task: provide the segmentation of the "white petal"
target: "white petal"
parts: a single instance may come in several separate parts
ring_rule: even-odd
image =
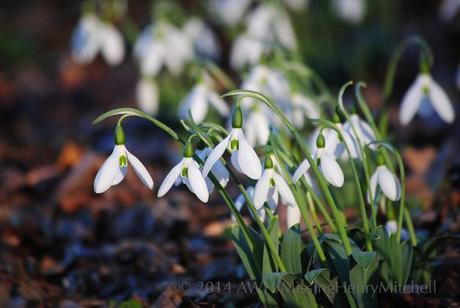
[[[189,109],[195,122],[199,123],[203,121],[207,114],[208,108],[208,104],[206,98],[206,90],[203,85],[197,84],[192,90],[186,97],[181,104],[179,108],[179,117],[183,119],[187,118]]]
[[[279,195],[277,190],[275,189],[277,188],[270,187],[269,191],[268,192],[268,199],[267,201],[268,205],[272,212],[275,211],[278,205],[279,199]]]
[[[129,162],[132,166],[134,170],[137,175],[141,180],[148,188],[153,189],[153,185],[154,185],[153,181],[150,175],[145,167],[140,161],[139,159],[132,154],[127,150],[126,151]]]
[[[113,66],[121,63],[124,57],[125,50],[124,43],[123,39],[119,31],[113,26],[109,24],[104,24],[101,27],[102,44],[102,48],[101,52],[103,56],[107,63]]]
[[[237,156],[238,165],[240,169],[239,171],[245,174],[249,177],[256,180],[260,178],[262,171],[261,163],[256,153],[246,139],[243,132],[240,130],[237,131],[238,134],[239,148],[235,151]]]
[[[291,190],[286,182],[283,177],[278,174],[278,173],[274,172],[273,175],[273,179],[275,183],[276,188],[281,196],[284,202],[289,205],[293,205],[297,206],[295,199]]]
[[[390,235],[397,232],[398,225],[396,220],[390,220],[386,222],[385,229],[389,235]]]
[[[254,200],[253,198],[254,205],[256,209],[260,209],[263,205],[268,199],[268,194],[270,187],[270,183],[271,177],[273,173],[273,169],[269,169],[265,170],[262,176],[257,182],[254,193]]]
[[[377,167],[380,169],[378,177],[378,182],[381,189],[383,193],[389,200],[394,201],[398,200],[400,197],[400,186],[398,178],[393,174],[390,172],[386,166],[379,166],[381,167]]]
[[[453,107],[451,102],[449,98],[441,87],[432,79],[429,90],[431,102],[434,108],[442,119],[448,123],[452,123],[454,121],[455,115]]]
[[[333,157],[326,153],[321,154],[321,161],[320,168],[322,173],[328,182],[332,185],[338,187],[342,187],[344,182],[344,175],[342,170],[339,164],[335,161]]]
[[[161,197],[167,193],[176,181],[180,175],[182,170],[183,161],[181,161],[175,166],[173,168],[168,174],[163,181],[158,191],[157,197]]]
[[[75,30],[72,35],[71,48],[73,58],[77,63],[86,64],[92,61],[96,56],[100,46],[98,36],[98,32],[100,24],[99,19],[93,14],[85,14],[81,19]]]
[[[114,184],[118,184],[124,177],[126,173],[119,165],[119,159],[121,155],[125,155],[125,147],[122,145],[116,145],[112,153],[105,161],[99,170],[95,178],[94,183],[94,189],[95,193],[103,193]]]
[[[204,165],[203,170],[202,172],[203,176],[207,176],[209,172],[213,166],[222,156],[227,148],[232,135],[232,133],[231,133],[223,140],[213,149],[211,153],[208,157]]]
[[[416,80],[410,87],[404,96],[402,102],[399,114],[399,120],[402,125],[407,125],[412,119],[419,107],[423,97],[423,93],[422,89],[423,85],[423,79],[419,76]]]
[[[309,161],[305,159],[302,162],[298,167],[294,173],[294,174],[292,177],[293,181],[296,182],[299,180],[302,175],[306,174],[310,167]]]
[[[229,181],[229,173],[227,169],[222,163],[221,161],[217,161],[211,169],[211,172],[216,178],[219,182],[222,187],[226,187]]]
[[[300,210],[298,207],[299,206],[287,206],[286,219],[287,223],[287,227],[290,228],[296,224],[300,223],[300,219],[301,215]]]
[[[209,194],[205,180],[200,172],[198,164],[194,161],[190,164],[188,168],[188,176],[193,192],[201,201],[205,203],[207,202],[209,198]]]
[[[373,201],[376,197],[378,180],[379,176],[379,169],[377,168],[374,172],[370,179],[370,187],[368,188],[369,190],[367,193],[367,200],[369,204],[372,204]],[[371,200],[371,195],[372,197],[373,200]]]
[[[161,43],[157,42],[148,47],[148,51],[145,55],[140,62],[141,75],[155,77],[160,71],[164,62],[164,58],[165,50],[164,46]]]
[[[136,92],[137,102],[141,110],[148,114],[152,115],[156,115],[158,111],[159,103],[159,91],[157,85],[153,79],[146,78],[142,78],[138,83],[136,87]]]

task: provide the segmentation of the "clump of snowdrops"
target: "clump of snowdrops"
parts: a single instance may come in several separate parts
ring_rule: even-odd
[[[381,140],[361,92],[362,83],[356,83],[355,88],[360,111],[368,117],[366,122],[357,114],[346,110],[342,102],[343,93],[351,83],[342,86],[334,113],[331,117],[323,116],[308,120],[317,127],[311,144],[272,100],[260,93],[247,90],[234,90],[223,95],[234,101],[229,130],[213,122],[196,123],[191,114],[181,122],[188,136],[180,135],[160,121],[134,108],[121,108],[110,111],[95,119],[96,123],[114,116],[119,116],[114,135],[115,148],[97,174],[94,184],[95,191],[100,193],[121,182],[130,164],[143,183],[152,189],[153,181],[142,163],[126,149],[122,122],[131,117],[141,117],[162,129],[182,146],[183,157],[169,172],[158,189],[158,197],[165,196],[173,186],[183,183],[202,202],[208,202],[211,193],[216,190],[226,203],[235,221],[232,231],[233,242],[250,279],[258,283],[257,293],[262,303],[268,307],[283,302],[297,306],[336,305],[347,303],[351,306],[366,306],[375,302],[375,298],[366,286],[383,283],[394,288],[407,282],[413,262],[413,248],[417,243],[410,216],[405,205],[405,184],[404,167],[396,149]],[[266,144],[254,148],[248,141],[244,131],[246,114],[241,107],[247,100],[269,109],[283,126],[271,129]],[[356,194],[359,219],[349,220],[345,215],[342,189],[346,182],[352,183]],[[397,214],[388,221],[386,228],[376,219],[379,205],[392,207]],[[244,199],[235,202],[224,187],[234,181]],[[253,222],[248,222],[240,212],[244,202]],[[286,209],[286,223],[280,221],[278,213],[283,205]],[[345,176],[343,167],[352,169],[350,178]],[[308,241],[302,234],[305,225]],[[286,226],[284,233],[280,225]]]
[[[181,30],[164,18],[156,18],[135,40],[133,52],[141,76],[136,91],[140,109],[120,108],[105,113],[96,119],[95,123],[118,116],[114,136],[114,150],[101,167],[94,181],[94,192],[102,193],[123,180],[130,164],[141,181],[150,189],[154,190],[154,182],[142,162],[125,147],[124,121],[132,117],[142,118],[165,131],[181,148],[183,156],[168,173],[158,188],[157,197],[164,197],[175,186],[183,184],[203,203],[207,203],[213,193],[218,194],[228,206],[234,222],[231,232],[233,242],[250,279],[256,283],[258,297],[265,306],[287,305],[301,307],[332,306],[370,307],[376,304],[377,286],[397,293],[411,278],[418,283],[429,283],[433,241],[423,246],[418,242],[406,203],[404,166],[398,151],[387,141],[386,125],[381,125],[387,114],[386,110],[380,111],[380,124],[376,122],[361,92],[365,84],[361,82],[354,83],[354,105],[345,107],[342,96],[353,84],[346,83],[335,98],[315,71],[288,56],[296,54],[297,43],[287,15],[283,9],[267,3],[256,7],[245,20],[247,30],[235,38],[229,63],[237,71],[248,69],[239,88],[210,60],[219,58],[220,50],[212,33],[199,18],[190,19]],[[420,70],[418,76],[403,98],[399,117],[402,125],[407,125],[417,113],[423,117],[437,113],[446,123],[452,123],[455,117],[452,102],[430,75],[433,57],[426,43],[418,37],[411,37],[398,47],[390,63],[384,86],[385,99],[391,96],[398,60],[406,48],[413,45],[420,47]],[[90,7],[85,13],[74,35],[73,56],[79,63],[89,63],[100,53],[110,65],[120,64],[125,53],[121,36],[109,22],[100,20]],[[182,74],[190,62],[195,63],[193,70],[197,80],[180,105],[178,112],[183,131],[179,133],[153,116],[157,113],[160,87],[155,81],[162,71],[175,75]],[[240,22],[251,1],[247,0],[232,1],[216,0],[210,3],[216,14],[223,8],[223,23]],[[210,105],[227,121],[227,125],[206,121]],[[226,189],[226,185],[237,185],[241,195],[233,196]],[[222,96],[218,95],[217,83],[231,90]],[[340,14],[352,17],[353,22],[358,22],[362,14]],[[346,208],[354,209],[357,217],[347,215]]]

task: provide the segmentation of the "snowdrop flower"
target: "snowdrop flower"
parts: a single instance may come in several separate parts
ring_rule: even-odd
[[[148,114],[153,115],[157,114],[159,107],[159,90],[157,85],[155,81],[151,78],[147,77],[142,77],[138,82],[136,89],[136,95],[137,103],[141,110],[142,110]]]
[[[439,15],[442,20],[448,22],[452,20],[453,20],[457,13],[460,8],[460,1],[458,0],[444,0],[441,5],[439,11]]]
[[[287,183],[281,175],[275,171],[273,162],[270,156],[268,156],[265,162],[265,169],[261,177],[257,182],[254,193],[254,205],[257,210],[262,209],[265,202],[269,203],[270,209],[275,210],[271,207],[273,204],[273,199],[278,200],[278,195],[280,195],[284,203],[288,204],[287,215],[287,224],[289,228],[300,221],[300,212],[294,197]]]
[[[263,55],[266,51],[266,47],[264,43],[257,39],[246,33],[243,33],[237,37],[232,46],[230,57],[230,64],[232,68],[236,70],[240,70],[247,66],[252,66],[258,63]]]
[[[350,125],[347,124],[346,129],[341,122],[339,115],[335,113],[332,120],[336,127],[339,131],[343,137],[343,141],[340,137],[336,130],[328,128],[323,129],[322,131],[325,138],[325,148],[328,153],[333,156],[337,159],[349,159],[350,157],[348,154],[347,147],[350,150],[351,158],[356,159],[361,157],[361,153],[357,139],[354,137],[355,135],[352,130]],[[310,142],[313,152],[316,148],[316,139],[322,129],[318,128],[314,132],[312,136],[313,137]],[[360,127],[357,123],[355,127]]]
[[[72,56],[75,61],[82,64],[87,64],[93,61],[96,56],[99,49],[99,40],[98,31],[100,22],[96,15],[92,14],[84,14],[81,18],[76,28],[73,33],[72,38],[71,45]]]
[[[246,123],[243,129],[248,142],[253,146],[260,145],[265,145],[268,141],[270,133],[270,126],[269,121],[266,115],[262,109],[256,106],[250,110],[249,110],[247,118]]]
[[[123,39],[118,30],[112,25],[108,23],[100,21],[96,15],[91,13],[83,15],[72,37],[72,56],[75,61],[82,64],[87,64],[94,60],[98,52],[101,52],[101,54],[107,63],[114,66],[120,64],[123,59],[125,51]]]
[[[184,25],[184,30],[185,34],[189,37],[193,44],[195,52],[199,57],[207,58],[215,60],[219,58],[221,51],[217,39],[211,29],[205,25],[205,24],[201,19],[197,18],[192,18]]]
[[[252,36],[264,42],[272,44],[279,44],[285,48],[291,50],[297,49],[296,37],[288,16],[282,7],[266,4],[261,4],[251,12],[247,19],[247,32]]]
[[[212,88],[210,84],[211,83],[205,76],[189,93],[182,102],[179,108],[179,118],[187,118],[189,109],[192,114],[193,119],[198,123],[203,121],[207,115],[209,104],[213,106],[222,116],[227,116],[230,110],[223,99]]]
[[[257,210],[263,207],[264,203],[273,198],[273,195],[280,195],[283,201],[287,204],[291,206],[297,206],[295,199],[288,185],[282,176],[275,171],[273,167],[273,162],[271,158],[267,157],[265,164],[265,169],[261,177],[257,182],[255,187],[254,198],[254,205]]]
[[[125,137],[121,125],[117,125],[115,132],[115,146],[112,154],[108,157],[99,170],[94,181],[94,189],[95,193],[103,193],[112,186],[119,184],[123,180],[127,173],[128,167],[128,162],[132,165],[135,172],[141,180],[148,188],[153,189],[153,181],[147,170],[137,157],[136,157],[127,150],[125,146]]]
[[[235,200],[235,206],[240,213],[243,206],[246,202],[246,200],[243,194],[240,194]],[[272,195],[270,199],[266,202],[268,203],[271,210],[273,211],[276,209],[278,202],[278,195]],[[264,206],[259,209],[255,211],[262,222],[265,222],[266,216],[266,212]],[[245,190],[251,199],[253,199],[254,195],[254,187],[250,186]],[[232,214],[232,220],[236,222],[236,219]],[[252,217],[252,212],[250,212],[250,213]]]
[[[387,167],[384,163],[384,160],[379,153],[377,160],[378,166],[371,177],[370,182],[370,190],[368,193],[368,200],[370,204],[371,202],[370,197],[375,198],[378,186],[380,188],[385,197],[392,201],[396,201],[400,199],[401,189],[400,184],[398,179]]]
[[[344,175],[340,165],[336,162],[335,157],[328,153],[328,152],[325,148],[325,139],[322,133],[318,135],[317,142],[317,148],[315,152],[312,156],[318,161],[319,165],[319,169],[322,174],[328,182],[332,185],[336,187],[342,187],[344,183]],[[306,175],[310,167],[309,161],[305,159],[299,166],[295,172],[292,179],[296,182],[299,180],[302,175]]]
[[[226,187],[229,181],[229,173],[227,169],[223,164],[221,161],[217,161],[211,169],[211,173],[215,176],[219,183],[222,187]],[[207,147],[202,150],[197,150],[196,153],[200,158],[204,162],[213,150]],[[214,185],[209,177],[205,178],[209,193],[211,194],[214,188]]]
[[[395,234],[397,233],[398,225],[397,221],[395,220],[388,220],[385,226],[385,229],[388,234],[388,235]],[[401,232],[401,238],[402,240],[406,240],[409,238],[408,234],[406,230],[402,229]]]
[[[216,20],[228,25],[234,25],[242,20],[243,17],[252,1],[250,0],[209,0],[209,9],[211,13],[216,15]]]
[[[232,164],[239,172],[244,174],[251,178],[256,180],[260,178],[262,171],[261,165],[258,156],[247,140],[242,130],[243,117],[241,109],[238,105],[235,109],[232,120],[232,129],[229,135],[218,144],[212,151],[207,159],[203,168],[203,175],[206,176],[214,165],[224,153],[227,148],[229,148],[231,155],[231,160]]]
[[[332,4],[334,9],[339,17],[351,24],[356,24],[360,23],[363,19],[365,14],[366,9],[364,0],[333,0]]]
[[[101,53],[103,57],[107,63],[113,66],[117,65],[121,63],[124,57],[125,52],[124,43],[123,39],[119,31],[112,25],[108,23],[102,23],[100,27],[99,34],[101,42]]]
[[[357,114],[354,113],[350,115],[350,121],[344,122],[343,129],[354,139],[356,143],[362,147],[364,147],[368,144],[376,140],[375,134],[369,124],[365,121],[360,118]],[[376,145],[371,143],[370,148],[372,149],[376,149]],[[361,154],[358,150],[359,157],[361,158]]]
[[[151,76],[156,76],[165,65],[169,72],[175,75],[179,75],[183,71],[185,64],[193,58],[193,47],[189,38],[181,31],[169,23],[164,21],[160,21],[154,25],[151,25],[142,31],[135,44],[133,52],[135,58],[139,63],[142,75]]]
[[[429,73],[420,73],[417,77],[415,81],[408,90],[403,98],[399,116],[400,121],[402,125],[406,125],[410,122],[417,111],[420,110],[421,105],[429,101],[434,109],[443,120],[448,123],[453,123],[455,116],[454,110],[450,100],[444,91],[439,85],[438,83],[433,80]]]
[[[256,67],[252,68],[248,76],[244,80],[241,86],[242,89],[259,92],[274,100],[284,111],[288,111],[291,107],[290,101],[291,99],[289,82],[285,75],[281,72],[264,65],[257,65]],[[248,99],[244,100],[245,104],[252,101]]]
[[[185,146],[184,153],[184,157],[168,174],[161,185],[158,191],[158,197],[162,197],[169,191],[173,184],[182,182],[187,186],[189,190],[197,196],[202,202],[206,203],[209,198],[209,194],[206,182],[200,170],[199,164],[192,158],[193,154],[193,149],[191,144],[189,141]]]
[[[320,116],[320,110],[318,105],[313,101],[309,98],[300,93],[293,93],[291,97],[292,109],[291,114],[292,122],[296,127],[300,128],[304,126],[304,121],[305,117],[310,119],[319,118]]]

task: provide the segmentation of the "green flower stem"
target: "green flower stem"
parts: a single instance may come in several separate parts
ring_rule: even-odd
[[[228,167],[226,161],[221,158],[221,161],[237,184],[238,187],[245,199],[248,208],[261,231],[267,245],[280,271],[285,272],[287,271],[279,255],[279,249],[274,245],[268,232],[265,226],[258,216],[257,211],[252,201],[244,187],[240,182],[237,177],[234,173],[232,169]],[[206,145],[210,147],[214,147],[214,144],[203,134],[198,126],[194,122],[190,112],[189,113],[189,120],[190,126],[194,131]]]
[[[341,216],[326,182],[314,160],[308,148],[306,147],[302,138],[295,127],[286,117],[280,109],[267,98],[261,94],[253,91],[245,90],[236,90],[224,94],[223,97],[238,95],[248,96],[259,100],[266,104],[282,121],[291,132],[309,163],[317,180],[319,185],[323,192],[328,203],[332,210],[335,221],[336,220],[338,228],[338,232],[344,246],[345,251],[348,256],[352,254],[351,244],[346,232],[345,223]]]
[[[404,167],[403,162],[399,153],[394,147],[389,144],[384,142],[379,142],[377,141],[370,144],[376,144],[380,147],[385,147],[393,153],[396,158],[400,174],[401,184],[401,190],[400,205],[398,215],[398,225],[396,237],[399,243],[400,240],[403,220],[405,213],[405,203],[406,185],[406,181]],[[415,232],[409,232],[410,238],[412,244],[416,243]],[[410,223],[411,227],[412,225],[411,221]]]
[[[312,188],[305,180],[306,179],[300,178],[301,182],[307,190],[307,192],[309,195],[313,200],[318,207],[320,211],[327,223],[330,227],[332,232],[337,232],[337,228],[325,207],[322,201],[315,193]]]
[[[320,209],[321,213],[333,232],[336,232],[337,229],[335,225],[325,207],[322,201],[315,193],[310,185],[305,181],[304,177],[301,177],[300,180],[302,184],[307,190],[307,195],[309,199],[313,199],[312,207],[315,212],[316,217],[315,202],[319,209]],[[282,159],[285,164],[291,169],[295,167],[295,163],[288,156],[284,151],[277,151],[278,159]],[[276,146],[277,147],[283,147],[279,142],[279,134],[275,134],[271,133],[271,141],[272,147]],[[288,147],[285,143],[284,147],[288,148]]]
[[[142,118],[148,120],[171,136],[175,141],[179,142],[183,145],[185,145],[187,141],[182,139],[175,132],[175,131],[160,121],[150,116],[139,110],[132,108],[119,108],[107,112],[103,114],[94,120],[92,124],[96,124],[112,116],[121,115],[121,120],[122,120],[130,116],[134,116]],[[211,180],[228,206],[234,216],[235,216],[239,226],[240,226],[247,243],[252,250],[255,244],[247,226],[245,223],[243,218],[237,209],[232,198],[228,194],[226,190],[221,186],[219,182],[211,172],[209,176]],[[202,163],[200,158],[195,154],[194,159]]]
[[[350,158],[349,160],[352,170],[355,185],[358,191],[359,199],[358,197],[359,205],[359,209],[363,225],[364,232],[366,236],[366,247],[368,251],[373,251],[372,243],[370,237],[370,232],[364,196],[359,177],[356,167],[354,159],[351,158],[351,151],[347,144],[343,142],[344,145]],[[343,135],[341,131],[337,127],[334,123],[326,120],[318,119],[320,120],[314,120],[320,123],[324,126],[331,129],[335,130],[341,140],[345,140]]]
[[[275,246],[271,239],[270,235],[267,230],[265,226],[257,214],[257,211],[249,195],[242,184],[238,184],[238,187],[242,193],[246,201],[247,206],[253,216],[253,217],[262,233],[268,247],[278,267],[281,272],[286,272],[286,269],[279,255],[279,247],[275,247]]]
[[[355,84],[355,95],[357,99],[360,109],[364,115],[367,121],[370,125],[374,133],[377,140],[383,141],[379,130],[376,125],[375,121],[367,104],[363,96],[361,89],[367,85],[365,83],[360,81]],[[388,154],[388,153],[385,147],[382,152],[384,158],[386,163],[391,170],[394,171],[393,163]]]
[[[348,86],[349,86],[354,82],[350,81],[343,85],[339,92],[338,99],[338,105],[340,110],[350,124],[350,126],[357,140],[358,145],[362,159],[366,185],[369,188],[370,186],[370,173],[368,163],[367,155],[365,150],[362,144],[363,143],[352,122],[349,114],[344,107],[343,102],[343,94]],[[372,224],[374,227],[377,225],[376,216],[377,216],[376,211],[376,207],[371,206],[372,219],[371,220]],[[368,188],[370,200],[373,200],[372,192]]]
[[[406,224],[409,234],[410,241],[412,246],[415,247],[417,246],[417,240],[410,213],[408,209],[406,207],[404,210],[404,216]]]
[[[411,45],[417,45],[421,50],[421,54],[423,58],[427,61],[429,66],[432,66],[434,63],[434,58],[431,49],[427,43],[422,37],[415,35],[409,37],[403,41],[398,45],[391,58],[388,67],[386,74],[383,92],[385,100],[386,100],[391,96],[393,89],[397,66],[400,58],[405,50]]]
[[[323,233],[323,229],[322,228],[319,220],[317,214],[314,202],[309,192],[307,192],[306,196],[307,200],[308,208],[310,210],[314,223],[315,221],[316,226],[320,233]]]
[[[361,82],[358,82],[355,87],[355,93],[358,100],[359,105],[368,122],[371,126],[375,135],[378,140],[382,140],[379,129],[378,129],[369,109],[367,105],[363,96],[360,88],[365,87],[365,83]],[[411,242],[413,246],[417,246],[417,241],[413,227],[412,219],[407,209],[406,209],[404,214],[407,226],[411,235]],[[389,167],[391,171],[394,171],[393,161],[390,158],[386,148],[384,148],[382,152],[385,162],[385,164]],[[412,233],[411,229],[412,227]]]
[[[284,164],[280,164],[281,169],[289,187],[293,193],[298,207],[301,213],[303,219],[306,225],[308,231],[312,239],[315,248],[321,261],[322,262],[326,262],[326,258],[323,250],[318,239],[315,229],[312,226],[308,218],[307,207],[305,200],[301,195],[301,191],[296,189],[295,185],[292,180]],[[277,161],[280,162],[278,154],[278,148],[273,146],[273,152],[275,156]],[[294,205],[287,205],[290,206],[296,206]]]

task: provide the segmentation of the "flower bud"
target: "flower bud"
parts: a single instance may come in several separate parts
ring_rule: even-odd
[[[193,157],[194,152],[193,147],[190,141],[189,141],[185,144],[183,154],[185,158],[188,158]]]
[[[235,128],[242,128],[243,122],[243,117],[241,109],[239,105],[235,107],[235,109],[232,116],[232,127]]]
[[[116,145],[124,145],[125,143],[125,135],[122,127],[121,124],[117,124],[114,134],[114,141]]]
[[[325,139],[323,134],[321,133],[320,133],[317,138],[316,142],[317,148],[324,148],[325,146]]]

